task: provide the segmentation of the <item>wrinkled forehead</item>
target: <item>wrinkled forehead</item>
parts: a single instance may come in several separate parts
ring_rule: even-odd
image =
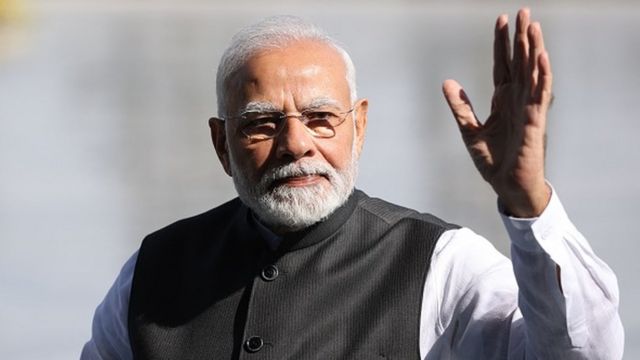
[[[249,57],[242,67],[230,78],[227,87],[228,110],[233,113],[239,110],[251,101],[270,102],[277,106],[282,106],[284,102],[290,100],[300,104],[313,102],[319,99],[332,99],[337,103],[343,103],[348,106],[350,95],[350,90],[347,78],[347,70],[343,57],[333,46],[319,41],[295,41],[279,48],[262,50]]]

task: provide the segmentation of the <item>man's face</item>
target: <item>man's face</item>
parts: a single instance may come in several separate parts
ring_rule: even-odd
[[[237,91],[238,96],[229,96],[229,115],[233,117],[246,110],[265,109],[280,111],[291,115],[298,114],[311,108],[319,108],[337,113],[344,113],[355,107],[355,111],[347,115],[345,121],[335,128],[335,136],[328,138],[314,137],[296,116],[285,118],[281,133],[272,139],[253,141],[245,137],[241,130],[241,119],[226,120],[226,127],[222,130],[219,123],[212,122],[212,131],[218,154],[227,173],[232,176],[240,197],[266,223],[289,230],[296,230],[321,220],[345,201],[353,188],[357,166],[356,162],[362,146],[366,122],[367,100],[361,100],[352,105],[343,58],[335,49],[325,44],[309,41],[300,41],[279,49],[263,51],[252,57],[233,80],[232,90]],[[220,138],[220,131],[224,131],[224,139]]]

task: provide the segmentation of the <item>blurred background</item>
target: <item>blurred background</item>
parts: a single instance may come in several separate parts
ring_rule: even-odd
[[[204,211],[236,196],[212,149],[206,120],[216,112],[214,80],[217,62],[232,35],[243,26],[269,15],[286,13],[302,16],[324,27],[350,51],[358,71],[359,95],[370,100],[369,125],[358,186],[370,194],[465,225],[488,237],[500,251],[508,255],[508,242],[496,211],[494,195],[473,168],[439,89],[444,78],[455,78],[465,86],[481,118],[487,115],[492,88],[491,67],[493,24],[498,13],[508,12],[513,20],[520,4],[504,1],[313,1],[116,1],[0,0],[0,359],[78,359],[82,345],[90,336],[91,316],[124,263],[146,234],[178,219]],[[626,332],[626,359],[640,359],[640,337],[638,235],[632,227],[640,213],[640,164],[638,102],[640,91],[640,4],[633,1],[546,1],[531,4],[534,18],[541,20],[555,75],[555,102],[549,118],[548,176],[577,227],[586,235],[595,250],[617,273],[621,295],[621,314]]]

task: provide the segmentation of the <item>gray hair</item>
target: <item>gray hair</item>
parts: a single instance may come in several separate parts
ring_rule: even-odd
[[[216,81],[216,88],[218,112],[218,116],[223,117],[227,116],[228,94],[231,79],[236,73],[252,56],[261,51],[286,47],[292,42],[304,40],[311,40],[329,45],[336,49],[343,58],[346,70],[346,78],[350,91],[350,96],[352,104],[357,98],[355,72],[355,68],[349,55],[339,43],[318,27],[300,18],[293,16],[286,15],[269,17],[257,23],[244,28],[234,35],[229,46],[224,52],[217,70]]]

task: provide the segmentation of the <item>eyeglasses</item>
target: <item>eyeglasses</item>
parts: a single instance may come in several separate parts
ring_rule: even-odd
[[[271,139],[278,136],[284,127],[287,118],[294,117],[301,121],[302,123],[312,136],[320,138],[330,138],[335,136],[335,128],[343,123],[348,115],[354,111],[355,107],[345,112],[335,112],[315,109],[304,111],[298,115],[294,114],[286,114],[282,112],[274,111],[263,112],[261,111],[246,111],[235,117],[220,118],[226,120],[236,119],[240,120],[240,130],[249,140],[256,141]]]

